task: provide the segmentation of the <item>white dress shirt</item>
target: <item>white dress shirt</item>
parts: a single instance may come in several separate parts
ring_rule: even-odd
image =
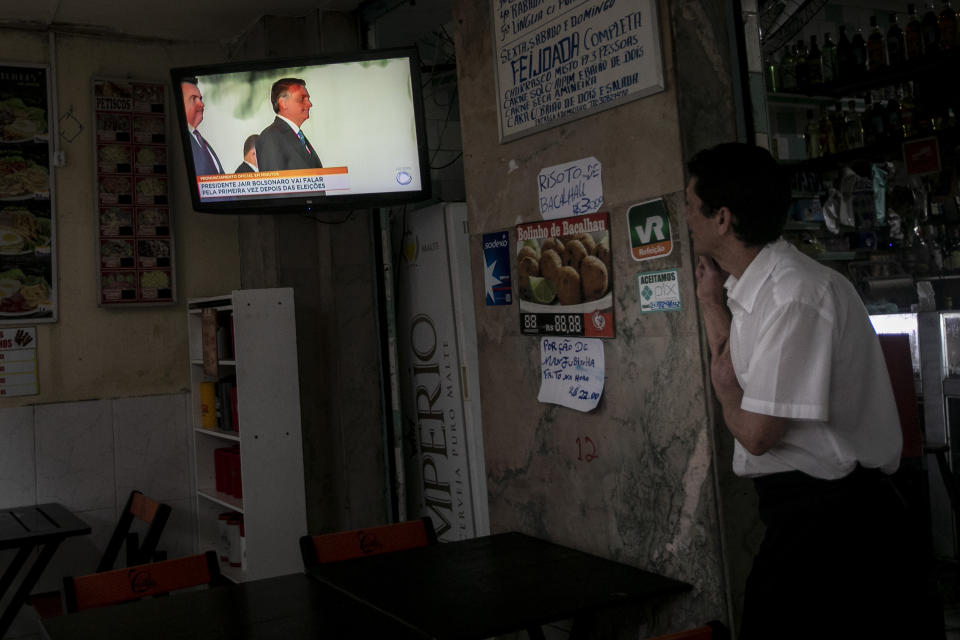
[[[903,441],[898,414],[883,354],[865,309],[851,283],[839,273],[811,259],[783,239],[765,246],[738,280],[731,275],[725,283],[732,317],[730,344],[733,366],[744,393],[741,408],[747,411],[791,419],[782,440],[759,457],[750,454],[737,442],[735,446],[733,468],[737,475],[753,477],[784,471],[798,470],[818,478],[837,479],[851,472],[856,464],[890,473],[898,468]]]

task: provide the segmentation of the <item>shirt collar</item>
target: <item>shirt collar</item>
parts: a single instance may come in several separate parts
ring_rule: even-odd
[[[281,115],[277,114],[277,117],[287,123],[293,130],[297,134],[300,130],[300,128],[290,120]]]
[[[728,299],[735,302],[749,314],[752,310],[762,286],[770,276],[779,261],[779,256],[786,241],[781,238],[774,242],[766,245],[749,264],[739,279],[731,274],[723,285],[727,291]]]

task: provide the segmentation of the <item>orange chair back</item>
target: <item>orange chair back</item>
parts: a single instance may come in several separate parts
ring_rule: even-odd
[[[322,535],[304,536],[300,539],[301,550],[305,567],[415,548],[428,546],[436,543],[436,537],[430,518],[426,518],[393,524]]]
[[[194,586],[216,584],[221,576],[215,552],[209,551],[203,554],[146,564],[73,578],[64,578],[64,591],[68,612],[74,612],[90,608],[111,605]]]

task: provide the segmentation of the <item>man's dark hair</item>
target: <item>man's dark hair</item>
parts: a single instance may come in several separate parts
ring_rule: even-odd
[[[196,77],[185,77],[181,79],[181,83],[185,83],[190,84],[196,86],[198,85],[198,78]]]
[[[256,134],[252,134],[246,138],[243,147],[243,157],[254,147],[257,140],[259,136]]]
[[[288,95],[290,87],[296,85],[305,86],[306,84],[304,80],[296,78],[283,78],[273,83],[271,90],[271,102],[275,113],[279,113],[279,99]]]
[[[735,237],[749,246],[761,246],[778,239],[786,222],[791,198],[790,178],[766,149],[742,143],[724,143],[714,147],[699,151],[686,163],[689,177],[695,179],[694,190],[702,202],[701,213],[706,217],[713,217],[721,207],[726,207],[733,213],[732,226]]]

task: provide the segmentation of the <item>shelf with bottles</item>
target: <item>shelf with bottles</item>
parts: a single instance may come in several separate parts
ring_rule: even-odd
[[[922,17],[917,13],[915,4],[907,4],[908,15],[902,28],[896,11],[883,14],[888,22],[881,28],[877,14],[870,17],[870,33],[865,37],[860,28],[848,39],[846,24],[837,25],[836,44],[830,31],[824,34],[821,48],[816,34],[809,35],[809,46],[804,38],[785,45],[778,51],[765,51],[767,89],[772,93],[803,94],[817,96],[843,97],[881,86],[901,83],[920,77],[939,77],[950,82],[950,73],[944,74],[944,69],[960,66],[960,39],[957,34],[958,14],[949,0],[944,0],[939,11],[930,2]]]

